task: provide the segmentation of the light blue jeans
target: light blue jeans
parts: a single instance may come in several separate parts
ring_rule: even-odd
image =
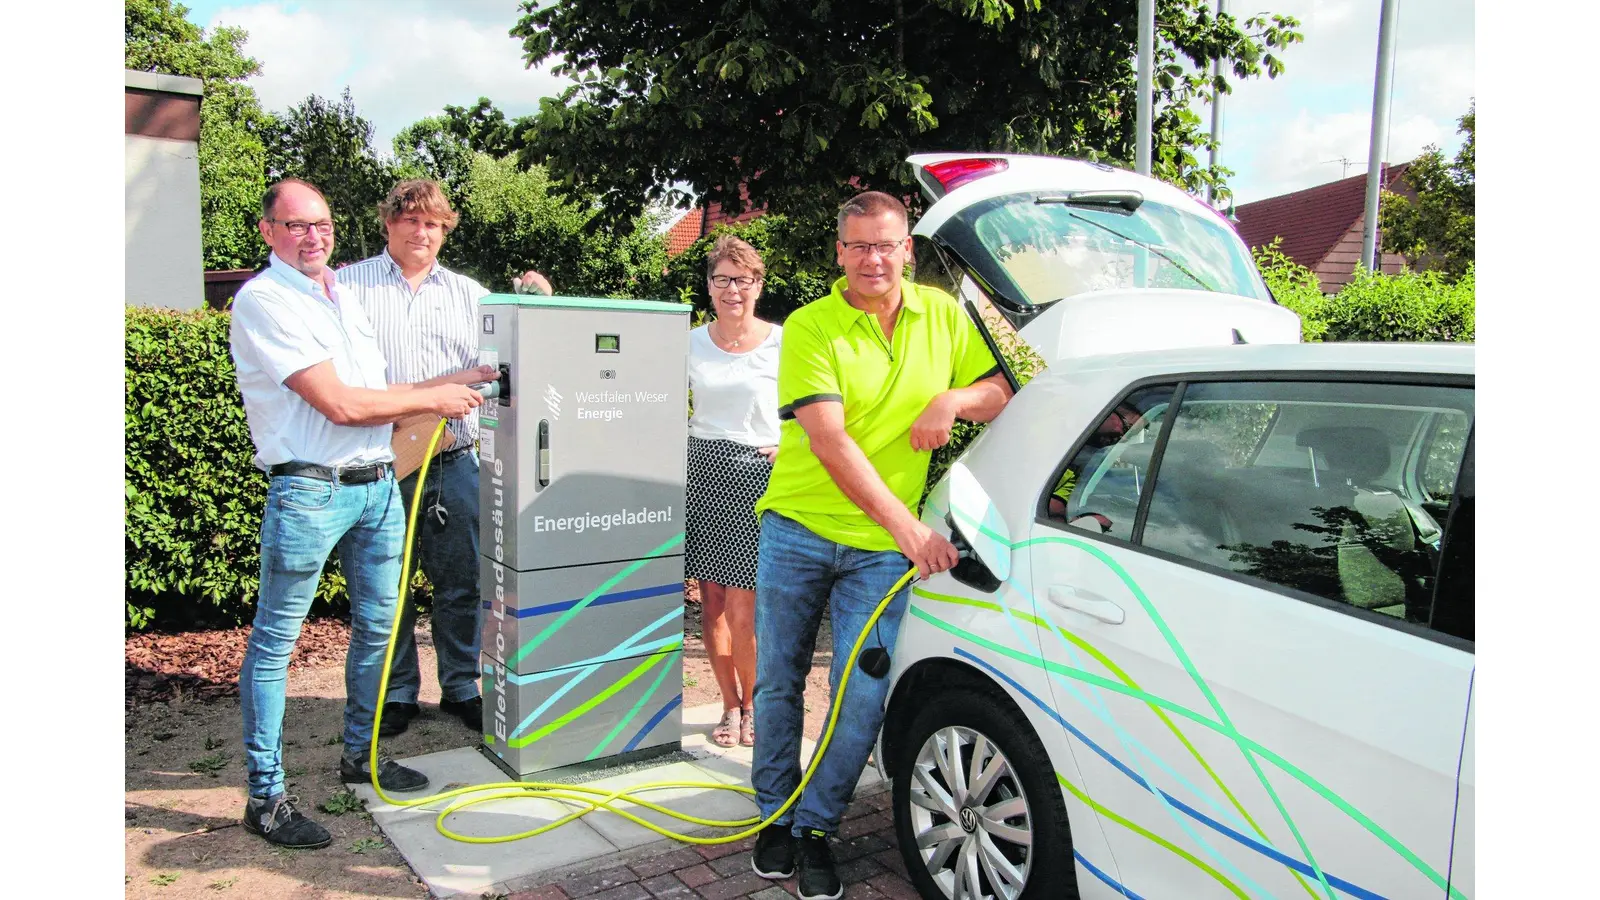
[[[796,788],[801,775],[800,754],[804,714],[804,689],[823,612],[831,617],[833,661],[830,676],[830,709],[848,656],[871,614],[897,580],[912,566],[905,556],[895,551],[864,551],[826,540],[794,521],[770,511],[762,514],[755,617],[757,668],[754,708],[757,726],[751,778],[763,819],[775,812]],[[832,739],[816,772],[796,805],[774,824],[788,824],[796,836],[815,829],[832,835],[837,829],[873,747],[883,718],[889,681],[871,677],[857,668],[851,675]],[[909,593],[902,588],[862,647],[882,646],[892,652]]]
[[[437,660],[437,674],[444,701],[463,702],[479,695],[481,603],[479,589],[479,465],[474,452],[466,452],[447,461],[436,460],[430,464],[418,514],[417,545],[413,552],[413,568],[425,572],[433,588],[431,626]],[[408,601],[401,610],[402,619],[391,670],[387,702],[417,703],[421,680],[416,648],[414,607]],[[402,502],[409,514],[417,479],[415,473],[400,483]],[[442,528],[429,510],[436,500],[448,512]]]
[[[346,757],[364,760],[368,752],[385,649],[396,611],[405,526],[401,501],[393,475],[379,481],[360,485],[337,484],[303,476],[272,477],[261,524],[260,596],[239,679],[249,796],[265,799],[283,791],[282,736],[288,663],[313,599],[322,568],[336,547],[351,598],[351,638],[347,654],[343,746]]]

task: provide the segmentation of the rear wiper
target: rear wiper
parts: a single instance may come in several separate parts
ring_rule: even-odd
[[[1118,238],[1143,248],[1167,261],[1197,284],[1207,291],[1216,291],[1208,283],[1193,273],[1190,269],[1174,258],[1157,248],[1115,230],[1103,224],[1069,211],[1069,215],[1073,217],[1103,230]]]
[[[1129,214],[1135,213],[1145,200],[1141,192],[1129,190],[1101,190],[1099,191],[1077,191],[1057,196],[1042,196],[1035,199],[1035,204],[1059,204],[1071,206],[1102,207],[1118,208]]]

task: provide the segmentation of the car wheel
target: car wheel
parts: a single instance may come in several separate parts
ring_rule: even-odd
[[[987,694],[960,688],[927,698],[900,744],[894,769],[893,798],[897,841],[910,877],[922,896],[931,900],[1073,900],[1078,897],[1075,867],[1065,805],[1045,749],[1019,711]]]

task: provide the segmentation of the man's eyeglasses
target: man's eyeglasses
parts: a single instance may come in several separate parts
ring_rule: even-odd
[[[293,221],[285,221],[273,219],[271,221],[282,225],[293,237],[300,238],[305,236],[311,228],[315,228],[320,235],[330,235],[334,229],[334,223],[330,221],[323,221],[312,223]]]
[[[902,248],[905,238],[897,241],[889,242],[847,242],[843,244],[847,252],[855,255],[863,256],[874,250],[879,256],[887,256]]]
[[[712,275],[709,280],[714,287],[721,289],[726,288],[731,284],[736,284],[739,288],[745,289],[753,286],[760,280],[753,276],[742,276]]]

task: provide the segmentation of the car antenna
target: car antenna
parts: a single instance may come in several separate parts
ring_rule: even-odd
[[[1237,328],[1233,328],[1232,333],[1233,343],[1236,345],[1242,345],[1248,343]]]

